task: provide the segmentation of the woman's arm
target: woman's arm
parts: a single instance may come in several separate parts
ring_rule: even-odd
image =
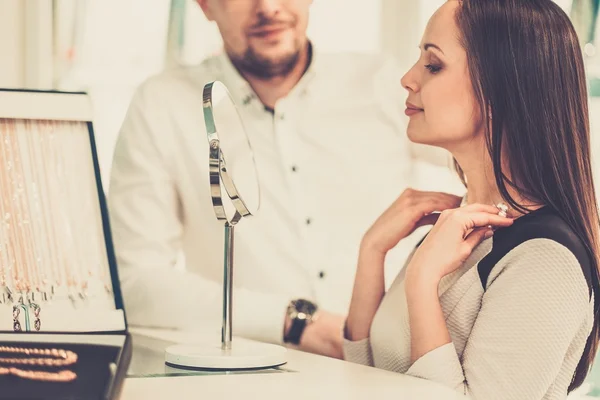
[[[346,324],[345,335],[346,339],[353,341],[358,341],[368,338],[372,321],[384,295],[385,290],[384,271],[384,267],[385,255],[374,249],[367,246],[361,246],[359,254],[358,265],[350,307]]]
[[[451,342],[450,336],[440,302],[438,292],[439,278],[424,274],[409,274],[404,283],[409,315],[409,319],[411,343],[411,364],[426,354],[433,350]]]
[[[387,252],[397,245],[399,241],[409,235],[418,227],[435,223],[439,214],[434,214],[435,211],[440,211],[456,207],[460,204],[461,198],[453,195],[435,192],[424,192],[407,189],[395,202],[374,224],[365,235],[361,245],[354,288],[349,313],[347,319],[345,333],[346,339],[350,341],[361,341],[368,338],[371,325],[376,312],[385,293],[384,264]]]
[[[443,212],[428,236],[416,252],[407,267],[404,284],[407,300],[411,338],[411,361],[414,362],[430,352],[450,343],[451,340],[439,299],[438,287],[442,278],[460,267],[480,242],[493,234],[491,227],[504,227],[512,225],[512,219],[499,216],[497,208],[493,206],[474,204],[461,209],[449,210]]]
[[[492,227],[504,227],[512,225],[512,219],[497,215],[498,209],[494,206],[474,204],[458,209],[444,211],[426,239],[415,253],[407,268],[404,282],[407,299],[411,337],[411,361],[415,361],[431,351],[450,343],[451,339],[445,321],[438,295],[438,287],[441,279],[461,266],[480,242],[493,234]]]

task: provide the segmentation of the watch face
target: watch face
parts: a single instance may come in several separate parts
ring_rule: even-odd
[[[302,299],[301,299],[294,301],[294,304],[296,311],[300,313],[301,312],[312,316],[317,310],[317,308],[316,304],[315,304],[310,301]]]

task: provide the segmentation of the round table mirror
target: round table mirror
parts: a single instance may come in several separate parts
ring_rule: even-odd
[[[224,244],[223,315],[220,347],[207,345],[179,345],[168,348],[165,355],[167,365],[177,367],[225,370],[272,368],[286,363],[285,348],[275,345],[246,341],[239,341],[233,346],[233,287],[235,227],[244,217],[252,216],[260,207],[260,187],[253,152],[241,118],[233,100],[224,84],[217,81],[206,84],[203,91],[203,111],[208,148],[208,160],[210,189],[213,208],[216,218],[224,223]]]

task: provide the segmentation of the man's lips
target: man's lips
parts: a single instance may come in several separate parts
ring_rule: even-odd
[[[256,29],[249,30],[249,36],[260,37],[266,37],[276,35],[290,28],[289,25],[279,24],[280,25],[267,26]]]

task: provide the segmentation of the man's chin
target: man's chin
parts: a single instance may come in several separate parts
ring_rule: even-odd
[[[298,56],[299,51],[293,46],[289,44],[279,42],[277,43],[260,45],[251,47],[251,51],[256,59],[275,64],[284,63]]]
[[[286,53],[267,53],[259,55],[260,64],[265,66],[269,66],[273,69],[283,69],[290,68],[290,66],[295,66],[298,61],[298,57],[296,57],[292,54]]]
[[[300,60],[299,52],[281,49],[263,49],[259,50],[254,48],[241,59],[234,60],[234,63],[238,68],[257,77],[268,78],[285,75],[291,72]]]

